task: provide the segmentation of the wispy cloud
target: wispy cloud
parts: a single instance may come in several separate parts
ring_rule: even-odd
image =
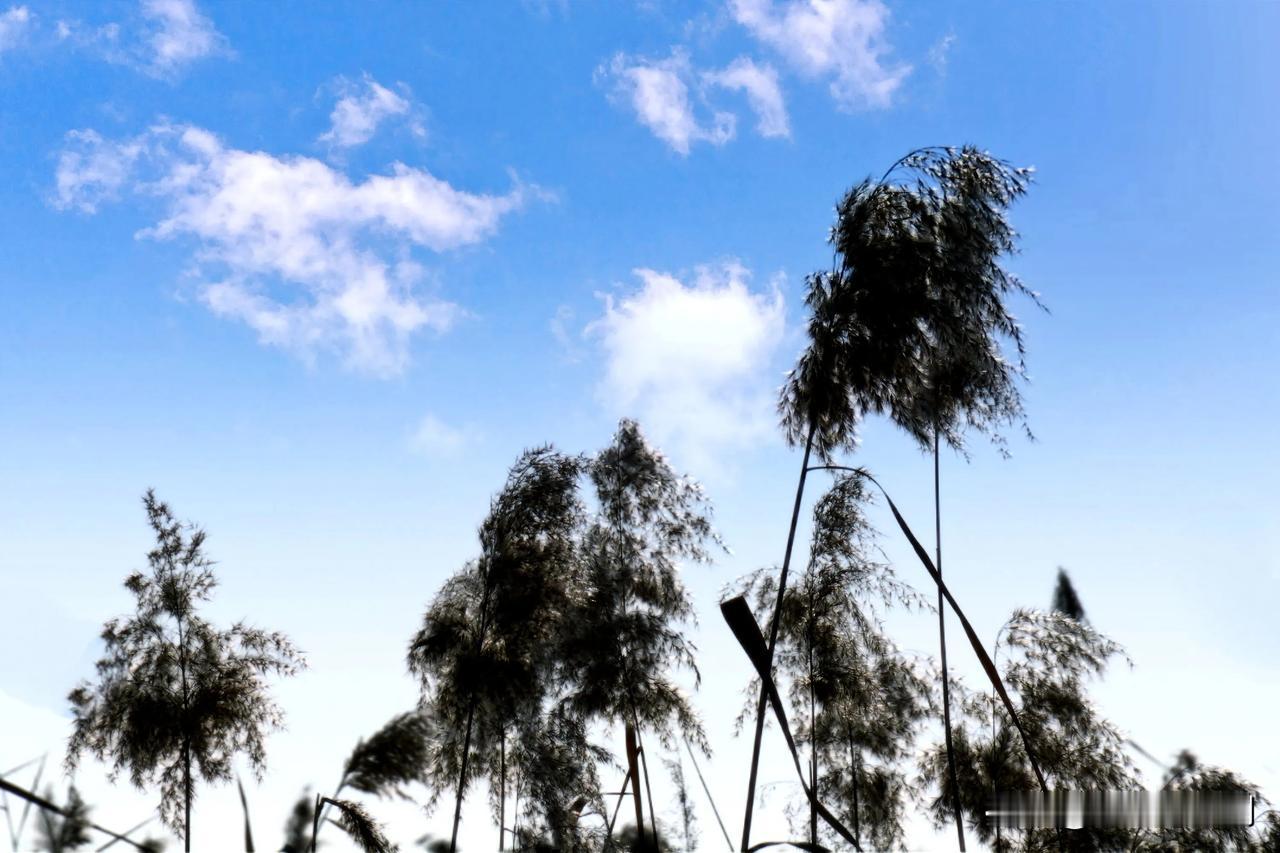
[[[956,37],[954,33],[948,33],[931,46],[928,52],[928,60],[940,77],[946,74],[950,51],[955,43]]]
[[[12,6],[0,15],[0,54],[22,44],[32,26],[32,16],[27,6]]]
[[[520,0],[520,5],[527,11],[544,19],[552,17],[553,13],[563,16],[568,16],[570,7],[569,0]]]
[[[217,31],[211,20],[199,11],[193,0],[143,0],[140,10],[149,28],[143,39],[146,50],[143,68],[158,76],[170,76],[196,61],[230,52],[225,37]]]
[[[93,129],[67,133],[68,146],[61,152],[55,176],[56,195],[53,203],[61,209],[74,208],[86,213],[95,213],[100,203],[117,199],[121,189],[133,180],[135,164],[148,147],[148,136],[116,141],[105,139]]]
[[[887,63],[885,32],[889,12],[882,0],[786,0],[780,4],[770,0],[729,0],[733,18],[762,43],[775,50],[800,72],[813,77],[830,78],[830,92],[839,105],[846,109],[881,108],[889,106],[897,90],[911,70],[909,65]]]
[[[359,82],[339,78],[335,82],[340,96],[330,115],[330,128],[318,139],[337,148],[348,148],[361,145],[371,139],[383,122],[390,118],[410,116],[412,105],[406,84],[398,84],[399,92],[386,88],[366,73]],[[416,135],[422,136],[426,133],[420,122],[412,121],[410,127]]]
[[[699,141],[722,146],[735,135],[735,116],[730,112],[714,111],[705,119],[698,119],[689,83],[696,78],[685,52],[676,49],[667,59],[653,60],[620,53],[614,56],[610,63],[597,70],[597,78],[609,81],[615,96],[624,101],[631,107],[639,121],[674,151],[683,156],[688,155],[693,144]]]
[[[72,132],[57,164],[55,205],[90,212],[126,191],[162,202],[164,217],[138,235],[158,239],[193,237],[200,246],[192,259],[201,299],[214,313],[249,324],[264,344],[285,348],[310,361],[319,350],[335,350],[351,368],[382,376],[396,375],[408,365],[411,335],[423,329],[446,331],[460,316],[459,306],[424,293],[427,272],[409,253],[415,246],[439,253],[480,242],[495,233],[502,218],[521,207],[538,190],[519,184],[502,195],[464,192],[424,170],[395,162],[388,172],[356,180],[314,158],[229,148],[215,134],[195,126],[160,124],[132,139],[108,141],[92,130]]]
[[[57,19],[51,33],[62,47],[81,50],[112,63],[123,65],[155,78],[169,80],[175,79],[190,66],[204,59],[234,55],[229,42],[192,0],[140,0],[135,12],[124,20],[92,25],[76,19]]]
[[[467,444],[467,433],[455,427],[448,425],[433,414],[426,414],[418,423],[410,438],[410,447],[416,453],[427,457],[444,458],[456,456]]]
[[[557,344],[564,359],[570,362],[578,362],[582,356],[582,350],[581,343],[570,330],[576,316],[574,311],[569,305],[560,305],[549,322],[548,326]]]
[[[772,359],[784,336],[785,318],[782,295],[776,285],[760,292],[749,287],[750,272],[736,262],[698,268],[687,283],[672,275],[648,269],[638,269],[639,289],[619,296],[605,295],[605,313],[588,327],[588,336],[598,342],[604,356],[604,374],[599,385],[600,398],[612,413],[637,416],[660,441],[671,444],[693,464],[715,468],[727,453],[752,445],[773,432],[773,402],[767,377]]]
[[[776,70],[768,65],[758,65],[748,57],[739,57],[724,69],[704,73],[704,79],[710,84],[724,88],[744,92],[757,118],[757,132],[764,137],[790,137],[789,119]]]

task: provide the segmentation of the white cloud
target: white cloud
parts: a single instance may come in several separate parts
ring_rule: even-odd
[[[413,451],[428,457],[451,457],[463,448],[467,441],[466,433],[445,423],[432,414],[427,414],[421,420],[414,431],[410,441]]]
[[[636,416],[660,441],[671,443],[697,466],[713,466],[719,453],[749,446],[772,433],[774,422],[769,369],[785,329],[783,298],[775,285],[766,293],[748,288],[749,272],[736,262],[698,269],[689,285],[671,275],[647,269],[636,270],[641,289],[616,299],[606,294],[604,315],[588,326],[588,335],[597,340],[604,352],[604,376],[598,389],[604,402],[617,414]]]
[[[569,0],[521,0],[521,5],[526,11],[545,19],[551,17],[553,10],[561,16],[568,16],[570,7]]]
[[[704,73],[704,79],[710,84],[724,88],[744,92],[757,118],[757,129],[760,135],[766,137],[790,137],[789,119],[775,69],[768,65],[757,65],[748,57],[739,57],[724,69]]]
[[[558,344],[562,357],[570,362],[578,362],[582,356],[580,344],[569,330],[570,325],[574,323],[575,313],[569,305],[560,305],[549,323],[549,327],[553,337]]]
[[[884,33],[889,11],[881,0],[786,0],[780,7],[772,0],[729,0],[734,19],[759,40],[773,48],[801,72],[816,77],[831,77],[830,90],[839,105],[847,109],[887,107],[910,69],[908,65],[887,65],[883,58],[887,50]]]
[[[318,159],[228,148],[213,134],[198,127],[161,124],[132,140],[111,143],[92,131],[73,132],[58,164],[56,205],[89,211],[124,188],[162,200],[166,215],[139,235],[161,239],[190,235],[201,243],[195,261],[201,300],[215,313],[247,323],[265,344],[282,347],[310,360],[318,350],[337,350],[352,368],[384,376],[399,373],[407,365],[409,339],[420,329],[447,330],[462,312],[455,304],[421,294],[425,270],[410,257],[414,246],[441,252],[479,242],[494,233],[502,217],[522,206],[530,190],[519,184],[503,196],[461,191],[426,171],[395,163],[389,173],[354,181]]]
[[[145,137],[117,142],[105,140],[94,130],[72,131],[68,135],[71,145],[61,152],[56,171],[56,191],[55,206],[64,209],[74,207],[86,213],[94,213],[101,202],[115,198],[123,186],[131,179],[134,166],[146,147]]]
[[[947,69],[950,51],[956,41],[955,33],[948,33],[937,42],[929,49],[928,56],[929,62],[940,76],[945,76]]]
[[[337,82],[341,96],[330,114],[331,125],[329,130],[320,137],[320,141],[342,148],[358,146],[368,141],[375,133],[382,122],[391,117],[409,115],[412,106],[409,99],[379,84],[370,75],[365,74],[359,84],[340,78]],[[417,135],[425,134],[420,124],[415,123],[411,126]],[[400,88],[407,90],[403,83]]]
[[[215,56],[233,54],[226,39],[196,6],[194,0],[140,0],[135,14],[123,25],[115,20],[94,26],[74,19],[60,18],[41,30],[46,44],[51,38],[64,47],[87,51],[107,61],[129,66],[153,77],[171,79],[193,62]],[[26,6],[12,6],[0,15],[0,53],[19,44],[36,29],[35,17]]]
[[[627,100],[641,122],[656,136],[681,155],[687,155],[693,143],[702,141],[721,146],[735,135],[735,117],[732,113],[715,111],[708,124],[704,124],[696,117],[688,83],[694,77],[687,56],[677,50],[666,60],[649,60],[620,53],[613,58],[608,67],[599,69],[597,76],[613,80],[615,94]]]
[[[209,19],[197,9],[193,0],[142,0],[141,13],[152,27],[144,40],[146,55],[144,69],[158,76],[168,76],[195,61],[228,52],[226,40]]]
[[[132,43],[122,46],[122,29],[118,22],[110,22],[94,27],[75,19],[60,19],[55,22],[54,34],[59,44],[75,49],[88,51],[107,61],[129,65],[160,77],[158,72],[149,68],[148,61],[149,50],[143,43]]]
[[[27,6],[11,6],[8,10],[0,14],[0,53],[18,46],[22,41],[31,25],[32,16]]]

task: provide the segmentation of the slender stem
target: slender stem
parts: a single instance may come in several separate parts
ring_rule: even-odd
[[[0,808],[4,811],[10,837],[11,849],[16,852],[20,838],[20,831],[15,832],[11,812],[8,806],[7,793],[0,791]],[[47,757],[47,753],[39,758],[30,760],[4,773],[0,773],[0,780],[19,771],[30,765],[39,761],[40,765],[33,788],[38,789],[40,775]],[[23,813],[25,820],[26,808]]]
[[[634,697],[634,686],[629,670],[630,655],[623,649],[623,675],[627,688],[627,695],[632,719],[625,724],[624,741],[627,753],[636,815],[637,837],[640,850],[645,850],[645,832],[642,796],[640,788],[641,776],[639,761],[643,761],[643,754],[640,747],[640,725]],[[622,614],[626,614],[627,600],[624,594],[621,605]],[[650,795],[650,818],[654,819],[651,793]],[[647,766],[644,776],[647,787]]]
[[[44,755],[27,761],[11,769],[0,774],[0,778],[5,778],[29,766],[38,762],[43,762],[47,757],[47,752]]]
[[[256,853],[252,837],[251,828],[251,824],[247,800],[240,777],[237,775],[237,784],[242,805],[244,817],[245,853]]]
[[[190,742],[189,700],[184,625],[183,617],[179,614],[177,618],[179,637],[179,659],[181,675],[182,698],[184,785],[184,853],[190,853],[191,799],[192,795]]]
[[[853,832],[856,840],[860,845],[859,805],[860,765],[860,758],[857,753],[851,731],[847,731],[850,752],[852,791],[852,812]]]
[[[635,725],[629,721],[625,727],[625,743],[629,767],[629,774],[631,778],[637,830],[637,836],[640,849],[644,849],[645,833],[643,811],[643,800],[640,788],[640,776],[638,762],[638,748]]]
[[[513,825],[512,830],[513,846],[513,850],[519,850],[523,848],[518,832],[519,828],[520,812],[520,799],[523,780],[523,776],[518,771],[515,786],[515,797],[513,805]]]
[[[184,837],[184,849],[186,853],[190,853],[191,797],[191,768],[190,741],[189,737],[184,737],[184,782],[185,804]]]
[[[69,817],[68,812],[62,808],[30,791],[8,782],[4,777],[0,775],[0,792],[7,794],[12,794],[44,810],[59,814],[65,818]],[[118,840],[122,840],[140,850],[145,850],[143,846],[124,835],[114,832],[94,822],[86,823],[90,828],[108,835]]]
[[[622,672],[631,718],[625,725],[624,737],[628,760],[636,816],[637,838],[640,850],[646,850],[642,794],[640,789],[641,775],[640,765],[644,766],[643,773],[646,789],[648,785],[647,765],[640,744],[640,723],[636,704],[634,678],[630,670],[631,655],[625,643],[621,650]],[[618,554],[618,563],[621,567],[626,565],[621,558],[623,550],[623,519],[621,510],[615,510],[609,513],[610,528]],[[624,583],[619,603],[619,609],[624,621],[627,615],[629,598],[629,588]],[[654,829],[654,850],[657,844],[656,816],[653,812],[652,794],[649,790],[650,816]],[[608,542],[605,543],[606,556],[608,556]]]
[[[887,501],[899,527],[959,620],[972,649],[986,672],[988,678],[997,691],[1008,714],[1018,731],[1033,772],[1042,791],[1047,793],[1049,788],[1026,731],[1021,724],[1018,714],[990,658],[960,606],[946,586],[931,559],[904,519],[884,487],[864,469],[828,464],[813,466],[810,470],[847,471],[865,479],[874,484]]]
[[[1166,763],[1156,758],[1153,755],[1131,739],[1126,739],[1126,743],[1133,748],[1139,753],[1158,766],[1165,772],[1171,769]]]
[[[22,813],[17,826],[16,833],[13,834],[13,850],[18,850],[19,844],[23,834],[31,805],[30,801],[24,802]],[[47,759],[48,754],[47,752],[40,758],[33,784],[33,789],[38,791]],[[7,803],[6,805],[6,816],[8,816]]]
[[[157,818],[154,814],[128,830],[122,835],[113,837],[112,839],[96,849],[96,853],[101,853],[115,844],[122,839],[129,841],[128,836]]]
[[[474,689],[469,699],[468,713],[459,773],[459,779],[455,801],[455,808],[450,847],[450,853],[457,853],[457,839],[469,760],[469,753],[477,700]],[[486,568],[484,580],[484,592],[481,603],[480,627],[476,637],[475,652],[477,659],[483,647],[484,639],[487,632],[488,617],[489,613],[488,608],[492,590],[492,585]]]
[[[310,849],[312,853],[316,852],[318,844],[317,838],[322,812],[323,804],[321,795],[317,793],[315,804],[313,810],[313,830]]]
[[[945,634],[945,604],[941,588],[939,586],[938,595],[939,636],[941,661],[944,728],[945,744],[948,760],[950,784],[952,789],[952,802],[960,851],[965,851],[965,844],[959,791],[951,729],[949,699],[949,678]],[[940,501],[940,460],[938,431],[935,426],[933,442],[936,554],[936,568],[940,578],[942,574],[942,551]]]
[[[629,784],[631,779],[630,769],[626,775],[618,792],[618,798],[613,815],[609,822],[606,838],[606,844],[612,848],[613,834],[613,829]]]
[[[505,729],[502,734],[500,752],[500,821],[499,819],[500,838],[499,851],[505,851],[505,799],[506,777],[505,744]]]
[[[711,807],[724,836],[730,853],[733,851],[733,847],[732,842],[713,798],[704,778],[699,765],[686,738],[685,745]]]
[[[330,808],[329,802],[325,802],[322,807],[316,827],[321,827],[326,824],[325,818]],[[339,783],[333,791],[333,798],[337,799],[340,795],[345,786],[348,777],[345,771]]]
[[[810,788],[816,795],[810,799],[810,843],[817,845],[817,770],[818,766],[817,745],[817,730],[814,673],[814,655],[813,651],[815,610],[814,587],[811,576],[809,586],[808,651],[808,684],[810,719]]]
[[[639,725],[636,729],[637,745],[647,797],[649,804],[649,814],[653,840],[653,850],[658,852],[658,828],[656,822],[656,812],[654,808],[647,766],[647,760],[642,743]]]
[[[7,794],[0,800],[0,804],[3,808],[9,833],[11,846],[11,851],[17,851],[18,838],[14,831],[13,824],[10,811],[8,807]],[[1,774],[0,779],[5,778]]]
[[[815,424],[811,423],[806,439],[805,446],[785,552],[779,578],[779,587],[770,629],[768,648],[769,665],[771,670],[789,568],[812,448]],[[766,685],[762,682],[760,687],[748,788],[740,850],[745,853],[749,848],[759,761],[767,697]]]
[[[476,702],[473,696],[468,709],[468,714],[463,745],[463,750],[460,768],[450,846],[450,853],[456,853],[457,847],[457,838],[468,764],[469,752],[472,735]]]
[[[996,693],[994,685],[992,689],[991,705],[992,727],[992,745],[996,744],[997,737],[996,698]],[[1000,637],[1006,623],[997,634],[992,650],[992,661],[994,666],[998,653]],[[998,801],[998,776],[993,773],[993,799],[996,803],[997,810],[999,808]],[[997,843],[1001,840],[1001,829],[999,817],[995,822],[995,832]]]
[[[59,827],[54,825],[51,813],[44,810],[39,810],[38,816],[45,831],[46,838],[55,839],[55,845],[58,835]],[[15,843],[12,849],[15,851],[18,849]]]

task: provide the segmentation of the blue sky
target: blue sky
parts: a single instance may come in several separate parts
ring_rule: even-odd
[[[745,758],[727,729],[748,671],[714,611],[720,587],[754,567],[779,561],[798,460],[773,426],[772,395],[800,345],[803,275],[830,262],[824,239],[838,194],[918,145],[973,143],[1037,172],[1037,184],[1013,212],[1024,250],[1009,265],[1046,300],[1050,314],[1016,303],[1031,345],[1027,405],[1037,444],[1014,439],[1007,462],[974,436],[972,460],[945,459],[947,573],[980,634],[991,638],[1013,607],[1047,603],[1057,565],[1068,567],[1095,624],[1127,647],[1136,664],[1097,689],[1104,710],[1158,756],[1188,747],[1280,793],[1274,607],[1280,593],[1276,477],[1279,174],[1275,168],[1278,5],[1259,3],[1113,3],[709,2],[420,4],[58,3],[0,4],[0,568],[10,606],[0,630],[9,655],[0,686],[5,718],[0,765],[63,748],[67,688],[91,672],[99,626],[130,603],[119,582],[142,563],[149,542],[138,498],[148,485],[206,528],[224,580],[214,612],[287,631],[308,652],[313,669],[278,690],[290,728],[272,741],[272,770],[255,795],[259,833],[272,838],[301,786],[328,784],[352,742],[415,700],[402,652],[438,584],[476,549],[473,530],[519,449],[548,440],[573,451],[603,447],[620,415],[634,415],[680,467],[705,482],[732,555],[687,575],[700,611],[705,677],[699,700],[718,752],[708,773],[731,826],[738,824]],[[884,423],[868,423],[859,453],[922,529],[929,512],[930,463]],[[78,780],[94,801],[144,815],[150,801],[88,766]],[[196,836],[237,812],[232,789],[214,789],[196,808]],[[404,841],[446,823],[387,807]],[[895,622],[903,646],[932,650],[929,620]],[[477,811],[467,819],[468,849],[488,849],[489,822]],[[766,777],[790,781],[783,752],[767,755]],[[915,571],[884,519],[885,549]],[[954,653],[957,671],[977,684],[971,660]],[[782,829],[780,799],[761,818]],[[920,829],[913,844],[946,843]]]

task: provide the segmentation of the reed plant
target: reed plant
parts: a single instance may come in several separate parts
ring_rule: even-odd
[[[811,455],[830,465],[838,452],[855,450],[859,422],[870,413],[885,415],[934,456],[936,550],[933,564],[942,576],[939,443],[962,449],[964,429],[970,426],[999,438],[999,426],[1022,419],[1022,401],[1016,380],[1025,377],[1023,332],[1004,304],[1010,293],[1038,297],[1000,264],[1015,249],[1017,236],[1007,220],[1007,207],[1026,191],[1032,170],[1013,167],[972,147],[917,149],[899,160],[878,180],[867,179],[852,187],[839,202],[829,240],[834,252],[832,268],[807,277],[808,341],[781,391],[779,407],[785,438],[802,449],[801,468],[767,642],[768,660],[772,662]],[[758,702],[741,849],[748,849],[766,701],[763,688]],[[942,674],[944,731],[950,731],[944,600],[939,588],[938,609]],[[954,806],[959,845],[965,847],[958,803]],[[1011,341],[1017,358],[1004,357],[1003,340]],[[816,827],[816,804],[812,806],[811,827]]]
[[[177,521],[169,507],[148,490],[142,500],[157,543],[147,557],[150,571],[132,573],[123,584],[136,600],[135,614],[107,621],[101,636],[106,649],[97,664],[97,683],[82,682],[70,694],[74,726],[67,745],[66,766],[71,772],[85,752],[108,763],[113,781],[124,771],[139,790],[153,784],[159,787],[161,819],[183,838],[186,851],[191,848],[191,807],[198,779],[210,783],[231,781],[233,760],[243,754],[259,778],[265,769],[265,735],[282,725],[283,714],[268,694],[265,675],[291,676],[305,666],[305,661],[285,635],[261,630],[240,622],[227,629],[217,629],[200,615],[198,606],[209,601],[217,584],[212,561],[204,554],[205,531]]]
[[[426,772],[434,797],[451,787],[456,793],[450,849],[456,849],[463,797],[475,767],[505,786],[506,770],[504,755],[508,736],[534,738],[549,698],[555,692],[556,651],[572,601],[578,570],[576,531],[581,527],[583,509],[578,490],[584,461],[544,446],[524,452],[510,470],[506,484],[494,499],[479,532],[481,554],[450,578],[435,597],[409,647],[408,666],[420,681],[423,708],[440,723],[441,738],[435,745]]]

